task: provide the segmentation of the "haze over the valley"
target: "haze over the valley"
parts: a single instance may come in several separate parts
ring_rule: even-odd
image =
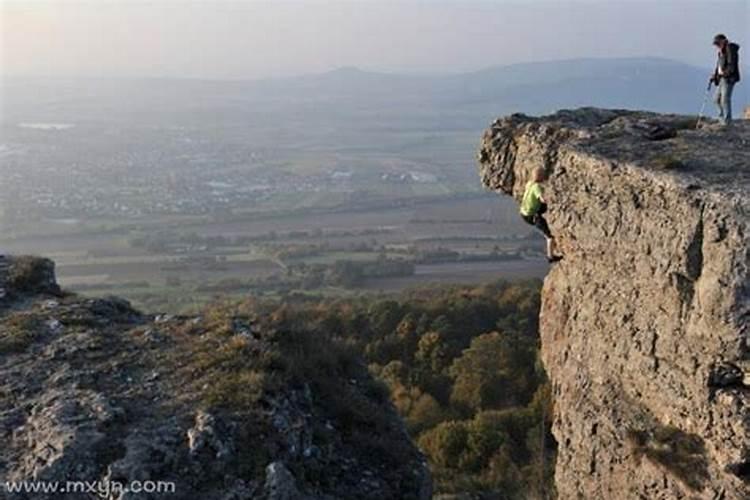
[[[709,91],[728,97],[736,71],[736,46],[722,44],[720,65],[711,40],[721,31],[741,45],[740,62],[750,61],[750,0],[0,0],[0,498],[79,500],[85,498],[194,500],[467,499],[543,500],[579,498],[750,499],[750,260],[750,120],[717,120]],[[750,68],[746,64],[733,98],[738,116],[750,102]]]
[[[0,180],[0,253],[37,253],[56,260],[62,285],[85,293],[123,295],[145,308],[178,311],[219,293],[285,293],[301,289],[337,293],[398,289],[426,282],[484,282],[488,279],[539,276],[546,272],[538,235],[520,220],[513,201],[484,191],[477,180],[474,157],[481,131],[497,117],[509,113],[546,114],[562,108],[594,106],[696,114],[715,55],[709,41],[722,30],[747,47],[748,9],[746,1],[677,2],[343,1],[24,1],[1,1]],[[734,91],[737,103],[747,102],[747,84]]]
[[[588,57],[662,57],[704,66],[709,65],[713,54],[709,41],[716,32],[725,32],[746,46],[750,9],[745,0],[638,0],[520,1],[308,0],[289,1],[159,0],[152,1],[94,0],[5,0],[1,1],[2,75],[69,76],[187,77],[216,79],[261,78],[321,72],[345,65],[376,71],[416,73],[459,73],[492,65]]]

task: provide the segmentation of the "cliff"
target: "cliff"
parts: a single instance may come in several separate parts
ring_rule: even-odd
[[[670,499],[691,498],[738,499],[750,497],[750,379],[750,347],[748,321],[750,314],[750,251],[750,122],[738,122],[732,131],[694,130],[695,118],[613,110],[584,109],[535,118],[518,114],[495,121],[484,134],[479,153],[481,179],[486,187],[519,198],[533,168],[544,165],[550,176],[545,193],[552,208],[547,218],[566,258],[552,267],[544,283],[541,315],[542,357],[554,386],[555,412],[553,431],[560,445],[555,480],[561,499]]]
[[[146,316],[119,298],[89,299],[62,292],[55,282],[54,263],[41,258],[2,258],[0,265],[0,498],[81,500],[110,490],[112,500],[161,498],[243,500],[431,498],[431,481],[425,461],[411,442],[385,391],[346,349],[326,339],[291,327],[256,304],[219,304],[194,317]],[[29,487],[67,488],[67,493],[9,492],[6,481]],[[123,487],[137,488],[141,491],[118,491]]]

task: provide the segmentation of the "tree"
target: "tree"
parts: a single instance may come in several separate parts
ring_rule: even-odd
[[[453,402],[464,407],[472,412],[520,405],[530,398],[529,390],[533,381],[534,357],[529,355],[525,346],[519,341],[517,336],[502,334],[498,332],[491,332],[474,338],[469,346],[453,363],[449,371],[454,380],[454,384],[451,396]]]
[[[396,301],[392,300],[384,300],[374,303],[369,309],[369,315],[374,332],[382,336],[392,333],[400,321],[403,315],[400,304]]]
[[[423,434],[419,439],[419,445],[422,450],[428,457],[432,463],[445,468],[454,468],[458,467],[467,445],[468,433],[466,426],[463,422],[455,421],[448,421],[440,424]]]
[[[404,363],[398,360],[394,360],[383,366],[378,376],[390,386],[394,386],[396,382],[402,384],[407,380],[408,369]]]
[[[417,434],[426,429],[432,428],[445,419],[445,413],[440,404],[433,396],[428,393],[421,393],[413,403],[411,410],[407,416],[407,420],[410,429],[413,433]]]
[[[418,342],[416,353],[414,358],[419,369],[437,374],[441,373],[447,366],[450,362],[448,349],[444,337],[439,332],[431,331],[421,336]]]
[[[417,334],[417,321],[412,313],[407,313],[397,325],[395,333],[402,347],[401,359],[405,360],[409,360],[413,359],[418,343],[420,339]]]

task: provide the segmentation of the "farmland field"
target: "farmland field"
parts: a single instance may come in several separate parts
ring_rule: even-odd
[[[16,81],[6,87],[9,105],[0,120],[5,178],[0,187],[0,252],[40,254],[55,259],[62,285],[82,293],[123,295],[147,309],[175,311],[221,294],[358,293],[395,290],[426,282],[482,282],[500,277],[538,277],[545,267],[539,261],[542,241],[519,219],[514,201],[482,191],[476,172],[475,151],[482,129],[496,110],[481,109],[470,119],[452,106],[434,110],[428,103],[403,107],[386,95],[373,102],[339,94],[338,83],[315,98],[301,92],[283,100],[263,85],[189,82],[85,82],[66,99],[59,100],[57,82]],[[79,98],[90,104],[84,109],[70,105]],[[332,75],[333,80],[349,78],[346,73]]]
[[[536,277],[544,275],[547,266],[539,257],[541,242],[531,238],[530,228],[517,218],[513,201],[491,194],[477,194],[469,197],[447,198],[373,210],[319,210],[314,213],[271,216],[235,215],[232,221],[179,222],[173,219],[169,227],[170,239],[188,235],[201,241],[219,237],[230,241],[223,244],[177,244],[157,249],[133,245],[134,238],[162,234],[146,224],[122,224],[108,233],[91,234],[84,224],[69,224],[48,237],[32,234],[4,240],[3,251],[11,253],[41,253],[56,260],[61,285],[86,294],[114,293],[131,299],[140,305],[175,311],[199,301],[209,300],[229,280],[253,280],[256,284],[275,276],[283,276],[290,265],[332,265],[339,261],[372,262],[382,255],[389,259],[413,259],[420,252],[438,248],[469,256],[486,255],[493,251],[505,254],[521,249],[526,253],[518,258],[489,261],[417,263],[410,275],[369,279],[360,285],[339,290],[329,288],[326,293],[389,292],[431,282],[476,283],[496,278]],[[265,293],[262,286],[236,286],[226,293]],[[174,297],[189,293],[192,300],[173,305]],[[212,286],[218,287],[207,291],[195,291]],[[232,239],[244,239],[239,245]]]

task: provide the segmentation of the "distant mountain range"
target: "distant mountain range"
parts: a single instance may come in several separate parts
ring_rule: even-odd
[[[497,115],[515,112],[542,114],[561,108],[589,106],[642,109],[663,112],[696,113],[700,107],[709,71],[676,61],[657,58],[619,58],[615,59],[579,59],[498,66],[463,74],[436,76],[419,76],[370,72],[352,68],[343,68],[316,75],[253,81],[222,81],[170,79],[76,80],[6,79],[3,91],[7,117],[18,112],[42,108],[74,112],[84,109],[126,113],[221,112],[230,115],[252,112],[266,117],[280,114],[363,120],[374,117],[419,122],[440,120],[445,126],[480,129]],[[741,102],[746,91],[738,87],[737,97]]]
[[[416,76],[370,72],[348,67],[317,75],[262,81],[250,84],[250,88],[316,98],[326,97],[335,99],[358,98],[382,99],[386,101],[439,102],[475,107],[479,105],[520,108],[536,113],[548,112],[558,108],[584,105],[645,108],[661,111],[691,111],[704,90],[710,71],[673,60],[658,58],[633,58],[599,59],[588,58],[490,67],[479,71],[446,76]]]

